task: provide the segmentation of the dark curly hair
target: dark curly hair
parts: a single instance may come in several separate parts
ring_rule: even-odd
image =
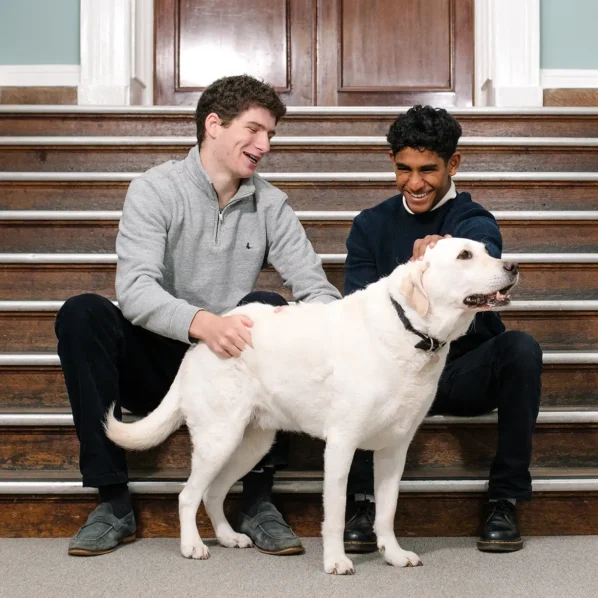
[[[391,146],[393,154],[396,154],[406,147],[410,148],[435,152],[447,162],[456,151],[458,142],[462,132],[462,128],[455,118],[444,109],[427,106],[416,105],[395,120],[388,131],[387,140]]]
[[[228,126],[232,120],[248,109],[256,107],[261,107],[270,111],[275,118],[277,123],[286,114],[286,108],[272,86],[262,82],[248,75],[239,75],[220,78],[208,86],[199,99],[195,113],[198,143],[201,145],[205,135],[205,120],[210,113],[216,113],[220,118],[224,126]]]

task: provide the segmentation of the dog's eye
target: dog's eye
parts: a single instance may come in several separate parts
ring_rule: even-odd
[[[457,259],[467,260],[472,259],[473,256],[471,252],[467,250],[463,250],[457,257]]]

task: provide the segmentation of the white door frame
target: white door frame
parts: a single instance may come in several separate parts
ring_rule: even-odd
[[[535,107],[543,105],[543,93],[540,74],[540,0],[475,0],[475,67],[474,106],[521,107]]]
[[[80,57],[81,61],[80,78],[78,89],[78,104],[93,105],[153,105],[153,0],[80,0]]]

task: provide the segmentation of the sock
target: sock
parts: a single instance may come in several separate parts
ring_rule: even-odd
[[[496,502],[499,500],[506,500],[513,505],[516,505],[516,499],[512,499],[508,498],[510,499],[490,499],[489,502]]]
[[[260,471],[252,471],[243,478],[242,506],[243,512],[250,517],[254,517],[257,513],[259,505],[263,503],[272,501],[272,491],[274,471],[274,467],[265,467]]]
[[[372,503],[375,503],[375,496],[372,494],[360,493],[356,493],[354,496],[354,500],[357,501],[364,501],[366,500]]]
[[[100,502],[108,502],[112,505],[113,511],[115,516],[120,519],[132,511],[132,503],[131,496],[126,483],[123,483],[99,487]]]

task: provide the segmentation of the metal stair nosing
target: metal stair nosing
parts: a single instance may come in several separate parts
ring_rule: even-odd
[[[80,481],[45,481],[19,480],[16,475],[13,480],[0,480],[0,496],[5,495],[92,495],[97,493],[96,488],[85,488]],[[488,483],[485,479],[439,479],[433,480],[403,480],[400,485],[400,493],[482,493],[487,491]],[[532,480],[533,492],[598,492],[598,478],[584,477],[572,478],[540,477]],[[128,486],[133,494],[177,494],[181,492],[186,482],[182,481],[131,481]],[[321,494],[323,490],[322,480],[282,480],[275,480],[273,489],[275,493],[296,494]],[[242,490],[240,483],[236,483],[231,489],[231,493],[238,493]]]
[[[458,173],[452,178],[457,182],[528,182],[539,183],[546,182],[593,183],[598,182],[598,172],[533,172],[471,171]],[[15,171],[13,172],[0,172],[0,182],[18,183],[41,182],[67,183],[72,182],[129,182],[143,175],[143,172],[43,172]],[[314,182],[369,182],[380,183],[385,182],[392,183],[396,181],[394,172],[261,172],[259,176],[273,183]]]

